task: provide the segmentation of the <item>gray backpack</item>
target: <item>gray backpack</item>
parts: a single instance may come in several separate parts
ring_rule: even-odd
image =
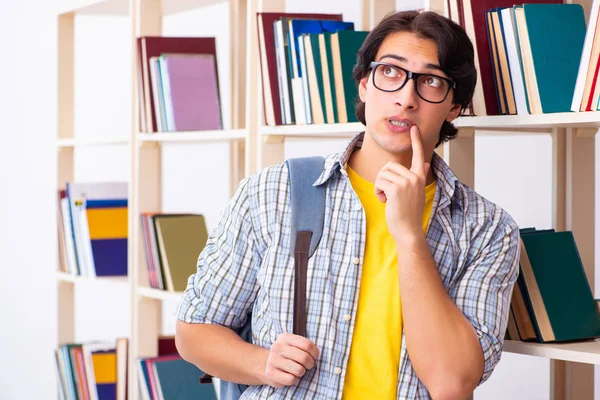
[[[289,174],[292,217],[291,230],[291,243],[295,243],[295,247],[290,250],[295,266],[293,333],[302,336],[306,336],[306,284],[308,259],[312,256],[318,245],[322,235],[325,210],[325,186],[312,186],[324,170],[324,158],[318,157],[293,158],[287,160]],[[220,400],[238,400],[248,386],[220,380]],[[247,342],[252,343],[251,314],[247,318],[247,322],[237,333]],[[200,379],[200,383],[212,383],[212,376],[205,374]]]

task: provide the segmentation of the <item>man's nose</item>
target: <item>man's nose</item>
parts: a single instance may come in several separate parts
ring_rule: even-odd
[[[411,109],[415,109],[418,107],[419,97],[416,91],[414,79],[409,79],[401,89],[394,93],[394,102],[404,108]]]

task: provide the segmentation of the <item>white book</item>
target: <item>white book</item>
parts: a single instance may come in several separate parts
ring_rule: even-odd
[[[501,14],[506,47],[513,90],[518,115],[529,114],[525,90],[525,85],[522,73],[520,56],[517,47],[516,31],[514,25],[514,8],[506,8],[501,10]]]

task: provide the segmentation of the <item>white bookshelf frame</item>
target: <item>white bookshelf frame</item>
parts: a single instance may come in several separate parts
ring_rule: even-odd
[[[131,160],[130,188],[129,275],[127,282],[130,288],[131,327],[129,367],[129,396],[133,399],[139,398],[134,362],[139,357],[157,355],[157,338],[161,334],[162,302],[181,299],[182,294],[163,291],[149,288],[138,215],[142,212],[161,210],[161,146],[171,143],[203,143],[221,141],[231,143],[231,184],[232,194],[240,180],[264,167],[284,160],[284,143],[287,138],[313,139],[318,138],[349,138],[364,129],[361,123],[288,126],[272,127],[263,125],[262,102],[256,21],[255,12],[285,10],[285,0],[62,0],[58,20],[58,134],[56,145],[58,155],[57,188],[74,178],[74,149],[79,147],[129,145]],[[145,134],[139,132],[136,51],[132,53],[131,66],[133,102],[131,106],[132,130],[129,137],[101,137],[77,140],[74,135],[74,21],[76,13],[100,15],[126,15],[131,19],[131,45],[135,49],[137,36],[162,34],[162,16],[224,1],[230,4],[232,104],[232,117],[231,130]],[[593,287],[595,270],[594,263],[594,137],[600,126],[600,112],[508,116],[459,117],[454,123],[459,129],[459,137],[437,149],[464,183],[474,186],[474,141],[478,134],[550,134],[553,142],[553,224],[556,230],[574,230],[588,278]],[[554,400],[593,398],[593,370],[585,364],[600,364],[600,341],[563,344],[542,344],[507,341],[504,348],[505,352],[552,359],[551,392]],[[75,341],[74,287],[81,281],[95,279],[75,277],[61,272],[57,274],[58,296],[58,345]],[[394,0],[362,0],[362,18],[356,29],[370,29],[389,10],[395,7]],[[427,0],[427,9],[444,10],[444,0]],[[590,1],[583,0],[588,10]]]

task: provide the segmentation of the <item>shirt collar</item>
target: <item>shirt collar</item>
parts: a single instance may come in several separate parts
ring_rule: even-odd
[[[434,152],[432,157],[431,166],[436,177],[436,182],[440,189],[440,196],[438,205],[439,209],[449,204],[456,191],[459,180],[444,160],[438,154]],[[360,132],[351,139],[343,152],[331,155],[325,158],[324,170],[313,185],[318,186],[328,181],[336,171],[344,171],[351,155],[356,149],[361,147],[364,139],[365,132]]]

